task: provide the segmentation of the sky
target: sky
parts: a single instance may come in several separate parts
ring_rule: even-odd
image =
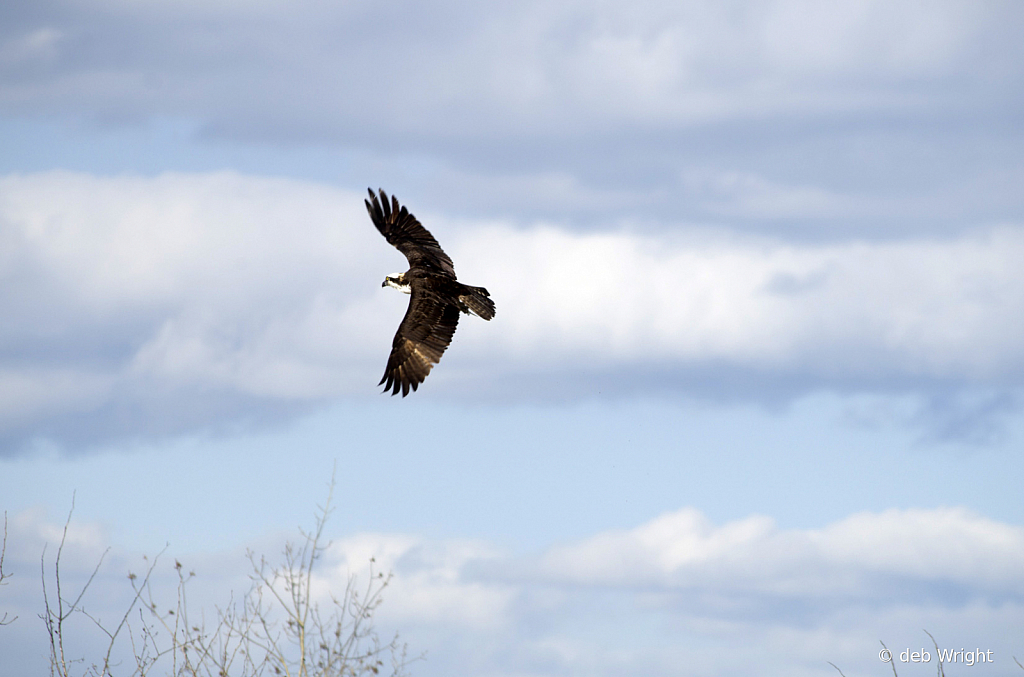
[[[8,522],[0,611],[0,677],[43,673],[48,665],[39,559],[50,562],[73,504],[61,571],[73,586],[104,560],[84,602],[92,613],[115,618],[129,593],[127,574],[159,554],[153,589],[173,597],[176,559],[196,572],[193,603],[211,610],[247,590],[247,549],[274,557],[313,520],[334,472],[336,486],[317,589],[336,590],[374,565],[394,574],[376,623],[410,645],[413,675],[501,677],[584,675],[808,676],[889,674],[879,641],[893,650],[899,675],[933,674],[937,663],[900,662],[900,653],[933,647],[993,652],[994,662],[951,666],[950,674],[1015,675],[1024,649],[1024,211],[1024,6],[1017,2],[807,1],[474,2],[14,0],[0,4],[0,500]],[[362,203],[367,187],[394,192],[439,240],[465,283],[488,287],[498,311],[491,323],[464,316],[448,352],[416,394],[393,399],[376,387],[408,298],[379,284],[407,264],[374,230]],[[93,657],[103,639],[82,623],[74,648]]]

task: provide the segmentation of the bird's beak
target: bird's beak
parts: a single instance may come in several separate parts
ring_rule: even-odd
[[[382,288],[387,286],[387,280],[385,279],[386,280],[382,282]]]

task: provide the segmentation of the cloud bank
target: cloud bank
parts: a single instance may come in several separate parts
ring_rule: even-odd
[[[468,2],[329,3],[305,2],[160,2],[137,6],[114,1],[51,0],[0,7],[0,116],[16,120],[57,120],[80,129],[127,129],[167,120],[187,127],[194,142],[327,149],[340,153],[330,172],[351,171],[356,186],[368,175],[409,179],[423,205],[459,210],[462,215],[568,219],[582,225],[630,217],[664,225],[680,218],[711,220],[731,214],[746,228],[826,238],[860,233],[882,238],[930,229],[959,230],[966,221],[1006,219],[1021,213],[1021,136],[1017,119],[1024,74],[1019,32],[1024,16],[1017,2],[934,2],[927,5],[863,0],[837,7],[800,0],[746,3],[644,1],[639,3],[529,2],[504,7]]]
[[[369,559],[395,575],[377,619],[385,630],[398,629],[413,651],[429,649],[426,661],[415,666],[417,674],[553,675],[581,672],[614,676],[641,665],[646,674],[748,675],[754,665],[761,675],[813,675],[829,669],[826,660],[870,675],[885,667],[877,658],[879,638],[897,650],[929,645],[920,628],[928,628],[944,648],[993,650],[996,664],[975,666],[979,674],[1001,674],[1020,650],[1017,629],[1024,618],[1024,591],[1018,574],[1024,559],[1024,529],[957,508],[898,510],[857,514],[817,529],[781,529],[769,518],[756,515],[725,524],[713,524],[699,510],[684,508],[628,530],[602,532],[576,542],[559,543],[536,555],[512,555],[483,542],[434,540],[394,534],[362,534],[336,540],[315,575],[314,587],[328,604],[330,590],[344,590],[352,573],[365,576]],[[190,591],[191,608],[223,603],[233,585],[237,594],[246,588],[244,555],[238,551],[181,559],[199,574]],[[42,543],[59,537],[59,530],[38,513],[23,513],[12,517],[8,569],[35,570]],[[115,552],[87,602],[93,613],[115,613],[114,605],[124,603],[124,570],[141,565],[140,559]],[[102,548],[102,534],[90,525],[73,524],[64,569],[69,581],[88,576]],[[26,620],[38,604],[35,580],[20,575],[0,594],[6,608]],[[35,639],[21,621],[0,631],[25,636],[4,667],[34,673],[38,658],[22,651],[42,640],[41,626]],[[158,570],[155,589],[173,596],[174,555]],[[258,552],[277,547],[267,541],[254,546]]]
[[[82,439],[178,433],[259,416],[274,419],[337,398],[371,396],[407,299],[381,289],[378,280],[407,264],[370,226],[359,195],[319,184],[228,173],[103,178],[82,174],[55,172],[0,178],[0,223],[3,326],[0,330],[0,427],[9,446],[33,437]],[[456,262],[461,279],[490,288],[499,312],[491,324],[465,318],[448,355],[422,395],[457,399],[471,392],[510,400],[571,399],[638,390],[761,398],[825,388],[867,392],[1010,392],[1020,387],[1024,357],[1024,278],[1017,263],[1024,254],[1024,228],[1014,225],[983,229],[962,237],[908,239],[896,242],[794,243],[682,226],[672,236],[619,230],[581,234],[546,222],[524,227],[419,213]]]
[[[984,59],[1001,69],[997,76],[1021,75],[1020,49],[1010,25],[1022,15],[1014,3],[939,2],[923,13],[916,4],[863,1],[840,8],[824,8],[804,0],[781,0],[765,4],[645,1],[629,8],[572,1],[488,8],[472,2],[321,5],[317,3],[164,2],[136,8],[117,1],[92,3],[89,10],[60,0],[5,9],[2,105],[9,111],[50,111],[63,104],[100,117],[120,119],[161,113],[203,119],[215,133],[348,140],[380,135],[432,145],[445,140],[543,138],[588,133],[625,124],[647,130],[727,119],[752,119],[797,111],[823,114],[954,106],[956,92],[979,90],[989,97],[1005,96],[973,67]]]

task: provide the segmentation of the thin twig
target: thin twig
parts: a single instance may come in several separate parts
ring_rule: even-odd
[[[889,663],[893,672],[894,677],[898,677],[895,667],[895,663],[892,652],[888,648],[880,639],[880,643],[883,647],[887,653],[889,657]]]
[[[828,661],[828,664],[832,666],[833,668],[837,670],[842,677],[846,677],[845,675],[840,668],[830,661]]]
[[[146,573],[142,584],[136,590],[136,592],[116,629],[111,633],[106,631],[110,639],[103,663],[104,671],[110,664],[110,658],[118,635],[125,626],[132,611],[135,607],[141,597],[143,586],[148,586],[150,578],[156,566],[160,556],[168,549],[166,544],[164,549],[154,557],[152,563]],[[103,629],[99,622],[95,622],[97,626]]]
[[[0,544],[0,585],[6,585],[5,579],[10,578],[12,574],[4,572],[3,567],[6,550],[7,534],[7,529],[8,525],[7,518],[7,513],[5,510],[4,515],[4,524],[2,540],[2,544]],[[18,616],[8,619],[9,614],[5,612],[2,618],[0,616],[0,626],[8,625],[17,620]]]
[[[934,648],[935,648],[938,661],[937,672],[938,677],[945,677],[942,656],[936,641],[934,637],[927,630],[923,630],[929,637],[932,641]]]
[[[325,540],[326,523],[333,511],[335,476],[332,471],[326,502],[317,506],[314,527],[309,531],[300,530],[301,541],[285,543],[282,563],[274,567],[265,558],[248,551],[252,587],[242,598],[216,610],[217,620],[208,627],[205,619],[196,624],[190,622],[186,584],[195,574],[186,574],[176,560],[177,596],[175,607],[165,610],[155,602],[151,583],[164,548],[139,576],[129,573],[134,596],[115,627],[104,626],[99,618],[82,607],[84,596],[95,580],[108,548],[74,600],[64,598],[61,564],[71,517],[69,512],[50,578],[46,576],[46,547],[41,560],[46,624],[51,642],[51,676],[68,677],[76,662],[65,654],[66,620],[78,612],[93,622],[109,639],[104,657],[84,671],[87,676],[109,677],[114,667],[114,643],[125,634],[134,662],[128,661],[131,677],[146,677],[155,672],[157,663],[166,660],[171,664],[158,668],[176,677],[211,677],[222,675],[305,677],[374,677],[380,674],[389,655],[392,677],[404,677],[409,662],[406,645],[399,643],[397,633],[389,643],[382,644],[372,624],[392,576],[376,570],[372,557],[367,582],[350,574],[341,597],[328,593],[331,604],[322,608],[314,598],[314,573],[331,544]],[[56,602],[47,585],[57,584]]]
[[[67,661],[64,649],[64,621],[75,611],[82,596],[91,583],[95,576],[99,566],[94,571],[83,588],[82,592],[68,611],[64,612],[64,600],[61,589],[60,563],[69,525],[72,517],[75,505],[75,496],[73,492],[71,506],[63,529],[62,535],[54,563],[54,579],[56,588],[57,608],[56,614],[51,608],[46,587],[45,559],[46,547],[44,544],[41,562],[42,585],[44,598],[45,622],[49,637],[51,649],[51,675],[55,672],[63,677],[68,675]]]

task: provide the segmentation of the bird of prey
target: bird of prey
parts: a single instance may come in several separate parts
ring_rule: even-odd
[[[457,281],[453,264],[432,235],[392,194],[391,201],[383,190],[379,191],[380,199],[369,189],[370,200],[364,200],[371,219],[382,235],[408,259],[409,270],[387,276],[382,284],[411,295],[409,306],[393,340],[392,348],[383,377],[378,385],[385,385],[384,392],[391,390],[392,397],[401,390],[403,398],[418,388],[450,344],[461,313],[471,313],[488,321],[495,316],[495,306],[486,288],[465,285]]]

